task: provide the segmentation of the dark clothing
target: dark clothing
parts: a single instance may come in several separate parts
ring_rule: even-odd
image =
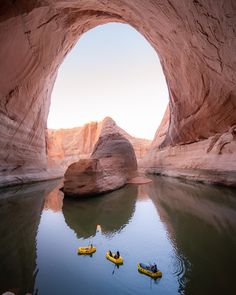
[[[115,259],[118,259],[120,256],[120,254],[118,250],[117,252],[114,256]]]
[[[157,267],[155,263],[152,267],[152,271],[155,272],[157,272]]]

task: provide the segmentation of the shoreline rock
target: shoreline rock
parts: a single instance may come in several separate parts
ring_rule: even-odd
[[[152,181],[151,179],[144,176],[139,176],[135,177],[127,181],[127,184],[138,184],[138,185],[151,183]]]
[[[178,145],[169,147],[161,148],[161,142],[157,137],[156,140],[157,144],[153,143],[151,148],[142,162],[142,168],[146,173],[153,174],[158,174],[180,178],[184,178],[200,182],[225,185],[236,187],[236,127],[234,124],[229,130],[222,134],[218,134],[210,138],[192,143],[183,145]]]

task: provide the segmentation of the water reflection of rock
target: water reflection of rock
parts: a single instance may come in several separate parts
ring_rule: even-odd
[[[145,184],[141,184],[143,185],[138,185],[138,200],[141,201],[147,201],[149,200],[149,196],[147,192],[147,185]]]
[[[128,185],[121,189],[95,198],[91,198],[83,200],[72,200],[64,199],[63,210],[64,217],[67,224],[70,228],[74,230],[78,237],[87,238],[96,234],[96,229],[98,224],[101,225],[102,232],[105,234],[111,234],[116,232],[122,229],[128,223],[134,212],[137,195],[137,187],[134,185]]]
[[[59,182],[57,186],[49,193],[45,196],[44,209],[44,210],[48,210],[49,209],[53,211],[54,212],[62,211],[64,194],[63,193],[60,189],[63,185],[63,182]]]
[[[174,179],[161,177],[154,177],[153,182],[147,187],[149,195],[156,207],[162,220],[166,224],[170,239],[171,239],[176,250],[176,272],[178,274],[180,285],[180,290],[185,294],[236,294],[236,288],[234,282],[234,277],[236,261],[235,253],[236,239],[236,190],[227,188],[199,184],[185,183]]]
[[[55,182],[46,182],[20,187],[14,187],[10,189],[4,189],[0,190],[0,221],[1,219],[0,234],[1,239],[0,248],[0,294],[9,290],[17,294],[25,294],[28,292],[32,293],[34,288],[36,265],[36,238],[41,212],[43,208],[45,194],[51,190],[55,186]]]

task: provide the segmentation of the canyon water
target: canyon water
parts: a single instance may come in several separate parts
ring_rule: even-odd
[[[186,182],[165,177],[154,176],[151,183],[143,185],[128,185],[117,191],[94,198],[79,201],[63,199],[59,181],[52,181],[8,189],[1,189],[0,196],[0,294],[9,291],[22,295],[27,293],[40,295],[95,294],[236,294],[236,189]],[[137,262],[150,263],[155,262],[163,274],[162,278],[155,280],[137,271]],[[119,250],[125,263],[118,268],[104,257],[108,249],[115,251]],[[97,251],[91,256],[82,256],[77,254],[77,248],[91,243],[97,247]]]

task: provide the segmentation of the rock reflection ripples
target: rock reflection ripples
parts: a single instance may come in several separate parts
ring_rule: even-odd
[[[187,282],[187,278],[186,274],[190,272],[190,265],[191,265],[187,258],[180,254],[178,254],[176,253],[174,265],[174,269],[173,274],[177,277],[179,285],[179,294],[185,294],[184,290]]]

